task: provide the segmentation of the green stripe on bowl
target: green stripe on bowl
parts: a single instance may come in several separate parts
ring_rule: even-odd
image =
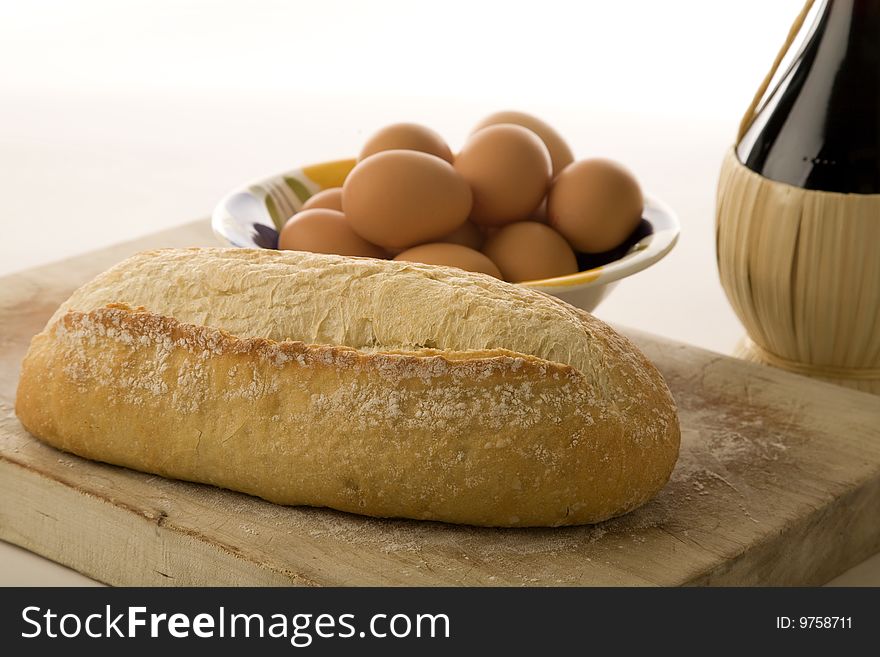
[[[302,182],[295,178],[285,176],[283,179],[287,185],[299,199],[303,203],[311,197],[312,195]]]
[[[280,232],[287,218],[281,215],[273,198],[269,194],[265,194],[264,200],[266,207],[276,229]]]

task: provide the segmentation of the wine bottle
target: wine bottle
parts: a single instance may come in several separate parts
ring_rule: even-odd
[[[748,334],[738,353],[745,358],[880,395],[880,260],[876,246],[880,243],[880,0],[806,0],[769,72],[743,117],[735,144],[723,160],[718,189],[716,215],[716,248],[720,282]],[[786,71],[777,77],[780,63],[789,56],[792,60]],[[796,37],[803,34],[802,45],[792,54]],[[814,17],[810,29],[802,29],[810,15]],[[767,95],[768,86],[778,77],[778,82]]]
[[[880,0],[825,0],[819,8],[816,19],[789,67],[767,99],[736,148],[738,159],[748,168],[766,178],[805,189],[847,193],[880,194]]]

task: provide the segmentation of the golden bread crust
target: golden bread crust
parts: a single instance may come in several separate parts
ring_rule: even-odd
[[[49,444],[85,457],[179,479],[201,482],[253,494],[277,503],[322,506],[374,516],[403,517],[492,526],[554,526],[597,522],[629,511],[654,496],[667,481],[677,457],[680,435],[674,403],[657,370],[624,338],[585,313],[571,309],[572,321],[589,323],[594,366],[586,373],[568,364],[501,348],[376,350],[239,336],[122,303],[82,311],[68,308],[35,337],[23,364],[15,411],[27,429]]]

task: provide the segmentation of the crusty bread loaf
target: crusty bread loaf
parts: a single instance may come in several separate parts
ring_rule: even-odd
[[[26,428],[47,443],[82,456],[176,478],[212,484],[256,495],[277,503],[325,506],[357,513],[495,526],[553,526],[596,522],[629,511],[652,497],[666,483],[677,457],[680,435],[673,399],[658,372],[630,342],[588,314],[544,294],[457,269],[400,262],[289,252],[235,249],[186,249],[145,252],[124,261],[76,291],[34,339],[23,364],[15,409]]]

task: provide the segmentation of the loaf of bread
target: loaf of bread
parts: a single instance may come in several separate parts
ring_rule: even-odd
[[[542,293],[462,270],[411,263],[304,253],[237,249],[175,249],[141,253],[112,268],[75,292],[32,342],[22,368],[15,409],[26,429],[45,442],[77,455],[156,474],[243,491],[280,504],[322,506],[371,516],[428,519],[488,526],[552,526],[594,523],[632,510],[654,496],[668,480],[678,454],[680,434],[674,402],[659,372],[628,340],[588,314]]]

